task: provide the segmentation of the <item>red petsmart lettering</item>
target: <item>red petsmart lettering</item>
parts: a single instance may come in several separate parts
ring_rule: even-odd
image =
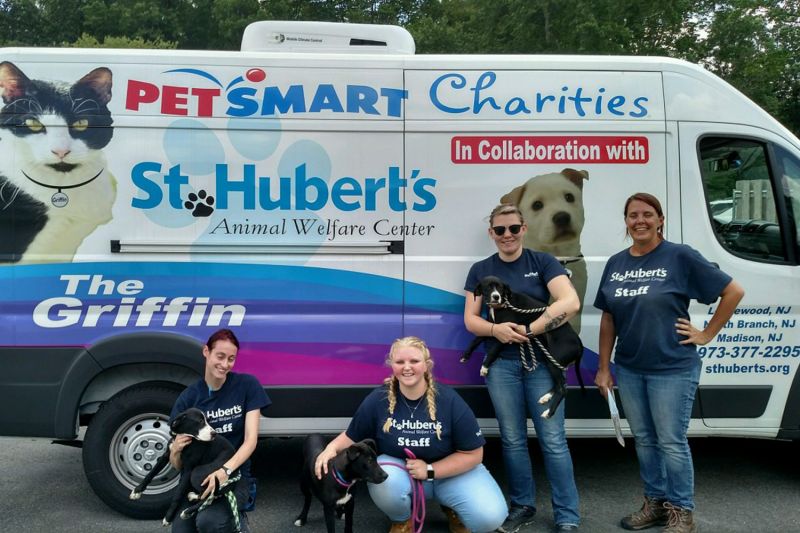
[[[635,136],[456,136],[451,139],[451,162],[458,164],[515,164],[546,163],[643,164],[649,162],[649,143],[647,137]]]
[[[125,109],[139,112],[141,105],[152,104],[157,104],[160,99],[159,112],[165,115],[212,117],[214,99],[221,95],[221,90],[214,88],[193,88],[181,86],[169,85],[159,86],[151,83],[135,80],[129,80],[126,95]]]

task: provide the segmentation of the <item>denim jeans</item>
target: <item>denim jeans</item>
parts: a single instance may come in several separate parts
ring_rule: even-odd
[[[481,533],[493,531],[501,525],[507,516],[507,509],[501,489],[484,465],[480,464],[466,472],[452,477],[424,481],[423,486],[426,500],[432,500],[454,510],[467,528],[471,531]],[[367,484],[369,493],[376,506],[389,517],[392,522],[403,522],[411,518],[411,481],[405,466],[405,460],[383,454],[377,459],[389,477],[381,484]]]
[[[552,505],[556,524],[579,524],[580,518],[578,508],[579,500],[573,472],[573,465],[565,434],[564,423],[565,402],[561,403],[556,412],[550,419],[544,419],[540,416],[548,406],[538,404],[538,399],[553,387],[552,377],[544,365],[540,363],[532,373],[524,369],[519,359],[505,359],[499,358],[490,368],[486,381],[500,428],[504,462],[509,484],[511,504],[535,507],[535,486],[528,446],[527,417],[532,419],[544,460],[545,473],[552,487]]]
[[[633,434],[645,495],[652,498],[664,499],[679,508],[694,510],[694,478],[692,458],[687,438],[688,427],[701,369],[699,365],[693,369],[672,374],[642,374],[617,366],[615,370],[624,413]]]

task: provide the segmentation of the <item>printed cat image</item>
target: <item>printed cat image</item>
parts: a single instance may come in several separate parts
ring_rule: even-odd
[[[3,61],[0,65],[0,90],[3,106],[0,110],[0,263],[71,262],[82,241],[98,227],[110,221],[116,194],[116,181],[109,171],[102,149],[109,143],[113,135],[112,118],[107,106],[111,98],[112,72],[106,68],[96,68],[72,85],[30,79],[12,63]]]

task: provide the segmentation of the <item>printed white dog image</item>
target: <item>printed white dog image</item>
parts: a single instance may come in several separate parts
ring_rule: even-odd
[[[589,176],[587,171],[567,168],[559,172],[535,176],[501,197],[500,202],[514,204],[520,208],[528,228],[524,242],[525,247],[549,253],[557,257],[571,274],[571,280],[582,303],[586,294],[587,275],[586,264],[581,252],[580,239],[584,224],[583,183]],[[575,330],[580,334],[580,313],[570,321]]]

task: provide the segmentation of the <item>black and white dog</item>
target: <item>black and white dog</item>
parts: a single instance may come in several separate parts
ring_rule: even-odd
[[[312,495],[317,497],[323,505],[327,533],[335,533],[335,524],[334,515],[340,519],[343,513],[345,517],[345,533],[352,533],[354,501],[351,489],[357,481],[362,480],[377,484],[383,483],[388,476],[377,462],[376,443],[370,438],[356,443],[339,453],[328,465],[328,472],[321,479],[317,478],[314,471],[316,458],[324,449],[327,443],[324,437],[318,434],[312,434],[307,437],[303,448],[304,464],[301,476],[301,489],[304,496],[304,507],[295,522],[295,526],[305,525],[311,503]]]
[[[567,366],[574,363],[576,375],[583,391],[584,385],[580,371],[580,363],[583,353],[583,346],[579,337],[569,323],[565,323],[560,326],[537,336],[528,345],[522,344],[524,350],[533,350],[543,354],[542,359],[553,379],[554,388],[538,399],[539,404],[549,403],[548,409],[540,416],[547,418],[553,415],[566,394],[566,384],[565,371]],[[483,297],[490,309],[490,320],[495,323],[511,322],[516,324],[525,325],[529,324],[541,315],[547,304],[524,294],[512,292],[507,284],[495,276],[487,276],[482,279],[474,292],[475,297]],[[482,376],[486,376],[492,363],[497,359],[503,347],[502,343],[497,343],[486,353],[480,372]],[[460,362],[466,362],[477,347],[490,337],[477,336],[462,355]],[[543,309],[536,313],[525,313],[520,310]],[[538,338],[547,352],[542,353],[542,349],[536,341]],[[533,358],[535,353],[528,353]]]
[[[172,501],[161,524],[165,526],[173,522],[178,509],[185,499],[196,500],[205,489],[201,484],[209,474],[221,468],[236,452],[233,446],[225,437],[217,436],[215,431],[208,423],[203,412],[196,408],[190,408],[177,415],[170,425],[170,430],[173,437],[170,441],[170,446],[176,435],[190,435],[193,439],[181,452],[181,464],[180,481]],[[139,499],[145,489],[155,476],[169,463],[169,445],[166,452],[158,460],[153,468],[136,488],[131,493],[129,498],[133,500]],[[186,519],[194,515],[203,502],[202,501],[185,509],[181,514],[181,519]],[[208,497],[216,498],[233,489],[234,484],[229,484]],[[238,471],[234,471],[230,477],[235,477]]]

